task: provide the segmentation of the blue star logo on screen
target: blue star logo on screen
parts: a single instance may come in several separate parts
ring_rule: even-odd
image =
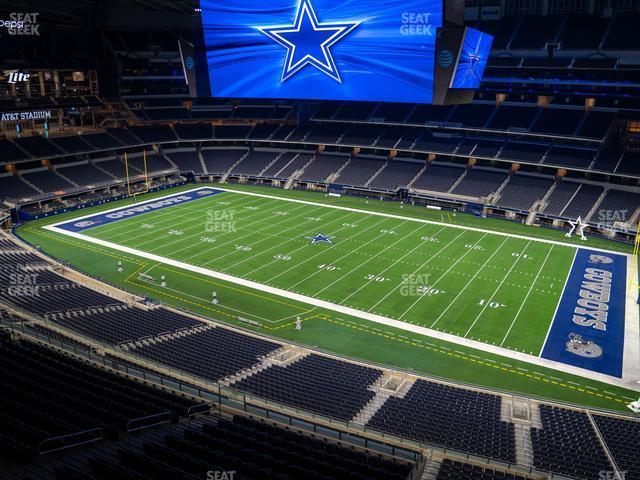
[[[332,238],[335,238],[332,236],[326,235],[319,233],[312,237],[305,237],[305,238],[309,239],[312,245],[318,243],[324,243],[333,244]]]
[[[300,0],[293,25],[257,27],[262,33],[287,49],[286,56],[281,77],[281,82],[286,81],[306,66],[311,65],[338,82],[343,83],[334,59],[331,48],[358,26],[361,22],[320,23],[310,0]]]
[[[469,70],[468,74],[480,80],[480,76],[478,74],[476,70],[476,68],[480,61],[480,56],[474,53],[469,53],[468,57],[469,61]]]

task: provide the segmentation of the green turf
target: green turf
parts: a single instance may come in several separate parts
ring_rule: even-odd
[[[173,207],[86,230],[86,235],[153,254],[345,306],[472,339],[537,355],[540,351],[575,252],[575,248],[498,235],[357,212],[348,212],[325,206],[309,205],[226,192]],[[309,238],[321,232],[333,236],[333,244],[311,244]]]
[[[414,222],[282,201],[226,193],[89,230],[88,234],[117,243],[337,303],[518,350],[539,353],[575,248]],[[110,282],[221,321],[237,324],[237,316],[260,320],[263,333],[355,357],[453,379],[523,393],[619,410],[636,394],[626,390],[362,320],[171,267],[42,230],[42,226],[80,213],[29,223],[19,234],[48,252]],[[406,216],[506,231],[558,239],[557,232],[524,227],[516,223],[477,219],[466,215],[446,216],[415,207],[350,198],[332,199],[314,194],[247,187],[248,191],[363,209],[373,209]],[[307,237],[320,232],[335,236],[333,245],[310,245]],[[306,319],[303,332],[294,333],[291,321],[297,314]],[[401,292],[407,274],[425,274]],[[156,283],[161,275],[167,276],[170,288],[160,289]],[[84,211],[82,215],[128,203],[121,202]],[[222,305],[210,304],[211,290],[217,290]],[[116,260],[125,261],[125,275],[116,273]],[[422,287],[438,290],[437,294],[422,294]],[[156,280],[150,282],[138,276],[143,271]],[[505,307],[483,306],[492,301]],[[611,249],[616,244],[600,243]],[[167,195],[167,191],[147,196]]]

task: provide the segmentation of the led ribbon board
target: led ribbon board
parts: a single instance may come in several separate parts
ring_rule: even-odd
[[[451,88],[456,89],[478,89],[488,60],[493,40],[493,36],[483,32],[467,27],[465,33],[454,75],[451,82]]]
[[[258,2],[245,2],[238,0],[201,0],[201,13],[211,88],[213,97],[375,101],[432,103],[436,30],[442,23],[442,2],[435,0],[264,0]]]

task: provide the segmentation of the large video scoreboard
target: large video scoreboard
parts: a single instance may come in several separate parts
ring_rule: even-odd
[[[370,101],[439,104],[464,101],[471,95],[451,95],[448,91],[456,89],[471,92],[478,87],[490,50],[492,39],[490,35],[461,26],[463,4],[459,1],[449,0],[453,7],[448,13],[442,0],[263,0],[251,3],[238,0],[200,0],[201,16],[204,47],[210,92],[213,97]]]

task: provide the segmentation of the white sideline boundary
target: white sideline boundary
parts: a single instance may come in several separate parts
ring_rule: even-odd
[[[60,224],[74,223],[80,220],[132,207],[127,205],[44,226],[43,229],[115,250],[203,275],[294,300],[314,306],[406,331],[505,357],[587,378],[609,384],[640,391],[640,359],[638,354],[639,346],[634,349],[628,347],[634,342],[638,344],[640,326],[638,324],[638,306],[632,296],[627,293],[627,300],[625,334],[625,350],[622,379],[531,355],[438,331],[333,303],[204,268],[85,235],[58,228]],[[205,189],[211,189],[272,199],[276,198],[290,202],[337,209],[347,211],[449,227],[528,240],[573,247],[577,249],[582,246],[531,237],[457,225],[396,215],[298,200],[214,187],[198,187],[187,192]],[[635,263],[632,255],[603,249],[592,248],[593,250],[627,256],[628,278],[632,281],[637,280],[638,269],[630,266]],[[137,206],[153,202],[176,195],[175,193],[136,204]]]

